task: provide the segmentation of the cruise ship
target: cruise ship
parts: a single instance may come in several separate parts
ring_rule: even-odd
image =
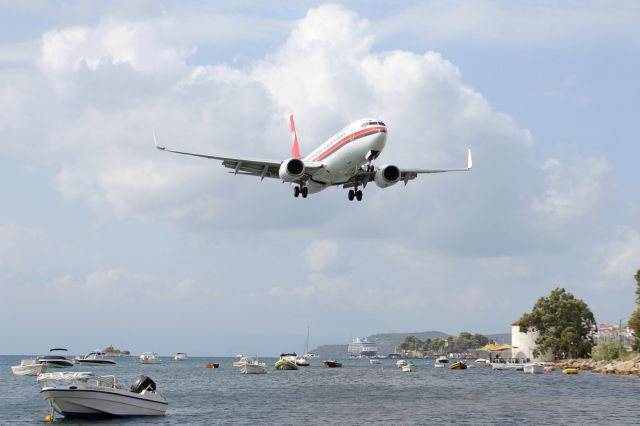
[[[376,356],[378,351],[377,347],[375,343],[370,341],[365,337],[361,338],[356,336],[348,346],[348,354],[349,358],[355,358],[372,357]]]

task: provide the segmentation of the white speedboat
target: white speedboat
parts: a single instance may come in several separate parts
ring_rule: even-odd
[[[45,364],[38,363],[36,359],[25,359],[21,361],[20,365],[12,366],[11,369],[14,375],[25,376],[36,376],[42,373],[45,373],[47,369],[47,365]]]
[[[308,352],[303,355],[303,356],[308,359],[311,358],[319,358],[320,356],[319,354],[312,352]]]
[[[524,364],[523,369],[524,373],[533,374],[543,374],[545,371],[545,366],[541,363],[526,363],[528,364]]]
[[[174,358],[175,361],[184,361],[188,359],[188,357],[186,353],[177,353],[175,357]]]
[[[56,412],[61,414],[66,418],[93,418],[143,416],[160,416],[165,414],[168,404],[165,398],[156,392],[156,383],[150,378],[143,375],[137,377],[129,389],[117,385],[114,376],[98,376],[88,372],[75,372],[67,373],[60,372],[42,374],[38,377],[37,382],[41,388],[40,392],[52,408],[51,417]]]
[[[375,358],[371,358],[370,360],[369,358],[369,363],[372,364],[381,364],[381,361],[379,359]]]
[[[149,352],[144,352],[139,356],[137,360],[139,363],[146,364],[160,364],[162,361],[160,357],[159,357],[157,353]]]
[[[401,359],[396,362],[396,366],[399,368],[401,368],[406,365],[408,364],[406,360],[402,359]]]
[[[436,360],[436,364],[435,362],[434,367],[439,368],[443,368],[448,364],[449,360],[446,356],[442,355],[443,356],[439,356]]]
[[[266,363],[260,362],[258,357],[248,356],[243,357],[244,362],[240,365],[239,369],[241,373],[246,374],[263,374],[267,372],[267,368]]]
[[[295,361],[296,365],[301,366],[309,366],[310,364],[310,362],[303,356],[298,356]]]
[[[413,363],[409,361],[404,365],[400,369],[404,372],[412,372],[416,371],[416,365]]]
[[[82,357],[76,357],[75,360],[77,364],[86,365],[100,366],[105,365],[114,365],[117,363],[112,360],[106,359],[104,353],[99,351],[92,351]]]
[[[73,361],[69,359],[62,355],[51,354],[53,352],[67,352],[67,349],[61,348],[52,348],[48,355],[41,356],[36,358],[36,362],[47,365],[50,368],[68,368],[74,365]]]

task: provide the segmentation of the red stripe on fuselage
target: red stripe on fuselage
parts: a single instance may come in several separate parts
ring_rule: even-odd
[[[374,127],[371,127],[364,129],[358,131],[350,134],[342,138],[326,149],[315,157],[312,161],[318,161],[323,159],[351,141],[377,133],[386,132],[386,128],[383,126],[378,126]]]

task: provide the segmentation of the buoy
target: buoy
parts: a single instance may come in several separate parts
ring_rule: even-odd
[[[48,423],[53,422],[54,419],[52,415],[47,415],[44,417],[44,421]]]

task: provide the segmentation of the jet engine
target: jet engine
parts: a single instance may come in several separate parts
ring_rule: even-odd
[[[394,165],[384,165],[376,171],[374,176],[374,180],[377,186],[381,188],[386,188],[395,184],[399,181],[401,176],[400,171],[398,167]]]
[[[302,160],[295,158],[290,158],[284,161],[283,161],[279,169],[279,176],[283,181],[287,182],[291,182],[303,176],[305,169],[304,163]]]

